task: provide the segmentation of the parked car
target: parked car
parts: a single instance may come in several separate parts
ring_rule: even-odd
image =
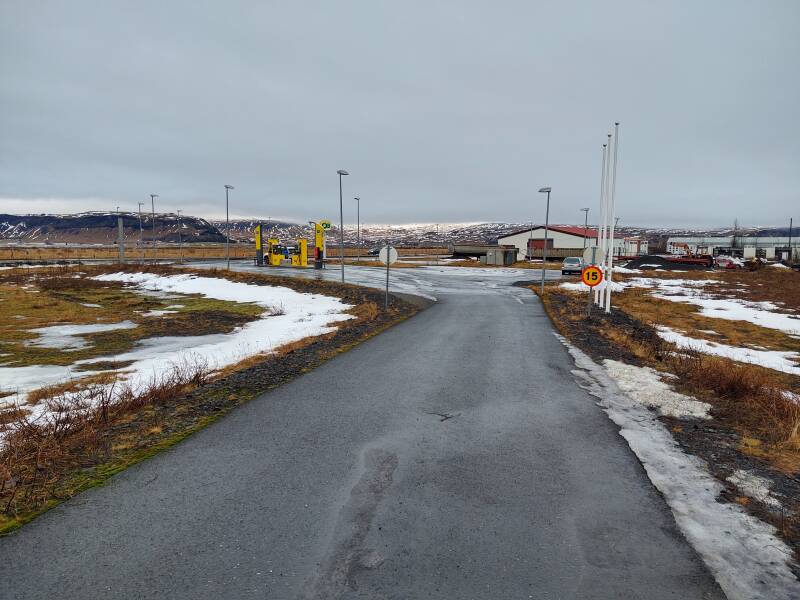
[[[577,257],[568,257],[563,260],[561,271],[562,275],[575,274],[581,274],[583,267],[583,263],[581,258]]]
[[[379,247],[374,247],[369,250],[368,253],[369,256],[378,256],[380,253],[381,248]]]

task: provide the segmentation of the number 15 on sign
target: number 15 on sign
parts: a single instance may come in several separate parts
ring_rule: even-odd
[[[583,269],[582,274],[582,279],[583,283],[590,287],[596,286],[602,282],[603,278],[603,274],[600,268],[594,266],[590,266]]]

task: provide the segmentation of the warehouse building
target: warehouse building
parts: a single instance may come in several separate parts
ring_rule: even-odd
[[[792,261],[800,260],[800,239],[793,237],[726,236],[721,237],[688,236],[686,237],[670,237],[667,241],[666,248],[668,254],[705,254],[715,256],[734,256],[746,259],[759,258],[771,260],[789,260],[790,242],[793,254]]]
[[[499,237],[497,241],[498,245],[509,245],[517,248],[517,260],[542,257],[546,243],[547,257],[560,258],[571,256],[582,256],[584,248],[597,244],[597,230],[590,227],[557,225],[548,227],[546,242],[545,240],[545,226],[536,226]],[[617,236],[614,241],[614,256],[626,256],[630,257],[648,254],[648,243],[646,239],[635,237],[622,238]]]

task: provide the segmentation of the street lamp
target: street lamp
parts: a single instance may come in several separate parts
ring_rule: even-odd
[[[357,205],[357,237],[358,257],[359,261],[361,257],[361,249],[360,226],[360,197],[355,197],[354,199]]]
[[[343,234],[343,215],[342,192],[342,176],[346,176],[350,174],[345,170],[340,169],[336,172],[339,176],[340,205],[340,252],[341,274],[341,280],[343,284],[345,282],[344,269],[344,262],[343,243],[344,239]]]
[[[235,188],[227,184],[223,187],[225,188],[226,202],[226,254],[227,270],[230,270],[229,241],[229,191]]]
[[[543,296],[544,290],[544,285],[545,281],[547,240],[549,219],[549,207],[551,187],[544,187],[539,189],[539,193],[547,193],[546,217],[543,250],[543,260],[541,280],[541,293]]]
[[[156,194],[150,194],[151,200],[152,217],[153,221],[152,226],[152,239],[153,245],[154,255],[153,259],[155,264],[157,261],[157,250],[156,231],[156,227],[154,205],[154,199],[159,196]]]
[[[143,264],[145,259],[143,241],[142,211],[143,202],[138,202],[139,231],[139,247],[140,251],[141,263]]]
[[[584,238],[583,243],[583,247],[585,250],[586,246],[586,240],[588,233],[588,213],[590,209],[591,208],[581,208],[580,210],[584,212],[585,212]]]
[[[181,225],[182,227],[181,219],[181,215],[182,209],[177,209],[178,225],[179,249],[179,264],[183,264],[182,249],[182,238]]]

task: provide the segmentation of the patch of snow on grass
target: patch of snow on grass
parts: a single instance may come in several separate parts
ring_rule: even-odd
[[[561,283],[558,287],[572,291],[586,292],[591,288],[581,281],[576,282],[569,282]],[[611,281],[611,288],[612,292],[621,292],[629,285],[625,282]],[[602,290],[609,286],[607,281],[603,281],[603,282],[591,289]]]
[[[781,508],[781,503],[770,494],[771,481],[747,471],[739,469],[726,479],[735,485],[742,494],[775,508]]]
[[[790,267],[784,264],[780,263],[775,263],[768,265],[770,267],[782,269],[790,269]]]
[[[604,366],[609,375],[615,380],[618,386],[632,398],[644,405],[657,410],[659,414],[679,418],[687,417],[708,419],[709,404],[676,392],[660,379],[657,371],[647,367],[639,367],[612,360],[605,360]]]
[[[29,345],[33,346],[66,350],[78,350],[88,347],[89,343],[81,337],[86,334],[136,328],[137,324],[127,320],[118,323],[104,324],[92,324],[76,325],[72,324],[50,326],[28,330],[39,335],[37,339],[30,341]]]
[[[335,330],[334,324],[354,317],[345,313],[351,306],[336,298],[318,294],[300,293],[285,287],[249,284],[208,277],[198,277],[187,274],[164,276],[147,273],[112,273],[94,278],[103,281],[119,281],[131,284],[155,294],[199,294],[209,298],[238,302],[252,302],[265,308],[262,317],[237,328],[232,333],[184,337],[174,336],[142,340],[132,352],[80,361],[85,366],[102,361],[135,360],[133,364],[125,368],[125,383],[135,392],[154,381],[160,381],[178,365],[206,364],[212,369],[219,369],[255,354],[271,351],[279,346],[311,336],[321,335]],[[15,395],[3,399],[10,403],[24,400],[24,395],[33,389],[66,381],[73,375],[83,376],[90,375],[92,371],[73,373],[70,366],[49,367],[44,365],[28,367],[0,367],[0,388],[15,391]],[[282,305],[284,314],[272,315],[269,310]],[[34,414],[38,414],[37,407],[33,407]]]
[[[573,372],[580,386],[599,399],[598,403],[620,428],[620,432],[640,461],[654,485],[663,495],[684,535],[700,555],[730,600],[768,600],[800,598],[800,584],[790,568],[792,550],[775,535],[775,528],[746,513],[739,505],[716,501],[724,486],[709,473],[705,462],[683,452],[664,425],[642,405],[621,391],[609,373],[590,359],[587,355],[556,334],[575,360],[576,368]]]
[[[664,340],[675,344],[682,349],[692,349],[707,354],[719,356],[740,362],[759,365],[774,370],[796,375],[800,375],[800,364],[794,361],[800,360],[800,354],[792,351],[782,351],[760,350],[750,348],[736,347],[706,340],[688,337],[670,328],[663,326],[657,326],[658,334]]]

